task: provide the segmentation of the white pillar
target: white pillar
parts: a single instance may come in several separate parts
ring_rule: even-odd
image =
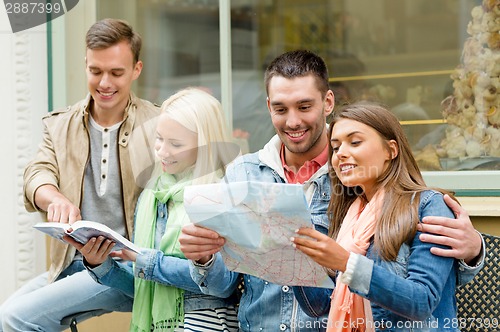
[[[24,207],[22,196],[23,171],[25,166],[34,155],[41,137],[41,117],[48,111],[47,82],[46,28],[45,24],[13,35],[8,17],[5,10],[0,10],[0,73],[0,98],[1,102],[0,141],[1,160],[0,165],[0,266],[2,270],[2,283],[0,289],[0,302],[4,301],[13,291],[39,273],[46,270],[45,237],[36,233],[32,228],[33,224],[41,219],[37,213],[27,213]]]

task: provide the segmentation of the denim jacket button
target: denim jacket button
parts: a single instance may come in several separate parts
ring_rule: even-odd
[[[138,275],[142,280],[145,276],[145,274],[143,270],[140,270],[138,274]]]
[[[282,287],[282,291],[284,292],[288,292],[289,291],[289,287],[285,285],[285,286]]]
[[[285,331],[287,327],[285,324],[280,324],[280,327],[279,327],[281,331]]]

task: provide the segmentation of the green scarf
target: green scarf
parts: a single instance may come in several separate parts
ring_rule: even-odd
[[[141,247],[154,248],[154,243],[156,227],[157,201],[165,203],[172,199],[173,204],[169,204],[167,223],[165,231],[160,243],[160,250],[169,256],[185,258],[179,247],[178,239],[182,226],[190,222],[184,208],[183,201],[184,188],[191,183],[192,174],[185,176],[179,181],[172,175],[164,172],[158,179],[154,189],[144,189],[136,213],[135,237],[134,242]],[[130,330],[136,332],[163,331],[173,331],[184,318],[184,290],[175,287],[162,285],[158,283],[140,278],[135,278],[135,292]]]

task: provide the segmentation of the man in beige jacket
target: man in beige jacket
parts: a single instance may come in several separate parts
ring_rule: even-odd
[[[139,77],[143,65],[139,58],[141,38],[124,20],[106,19],[94,24],[86,34],[86,71],[89,94],[85,99],[65,109],[52,112],[43,119],[44,128],[43,139],[36,157],[25,169],[24,180],[25,205],[28,211],[40,211],[46,215],[47,220],[70,224],[77,220],[84,219],[97,221],[107,225],[128,238],[132,234],[134,209],[143,184],[149,177],[149,171],[154,161],[153,149],[154,131],[159,108],[151,103],[136,97],[131,91],[131,84]],[[0,331],[61,331],[68,328],[68,324],[62,323],[64,317],[87,311],[92,312],[131,311],[132,300],[119,290],[98,284],[92,279],[83,266],[81,254],[72,247],[60,241],[51,240],[51,263],[49,271],[35,278],[12,295],[0,308]]]

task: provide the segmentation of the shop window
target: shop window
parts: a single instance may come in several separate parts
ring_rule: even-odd
[[[231,0],[230,24],[231,28],[232,126],[236,135],[247,142],[250,152],[262,147],[274,133],[266,106],[262,74],[269,61],[283,52],[305,47],[320,54],[329,66],[331,87],[335,93],[338,104],[362,98],[378,100],[390,106],[403,124],[417,159],[429,184],[465,192],[470,190],[495,195],[500,180],[500,117],[499,76],[500,72],[499,1],[479,0],[385,0],[375,1],[353,0]],[[145,65],[137,90],[142,97],[160,103],[176,90],[187,85],[206,86],[216,97],[221,98],[219,18],[219,0],[146,0],[126,2],[119,0],[97,1],[98,18],[119,15],[133,23],[145,39],[143,57]]]

